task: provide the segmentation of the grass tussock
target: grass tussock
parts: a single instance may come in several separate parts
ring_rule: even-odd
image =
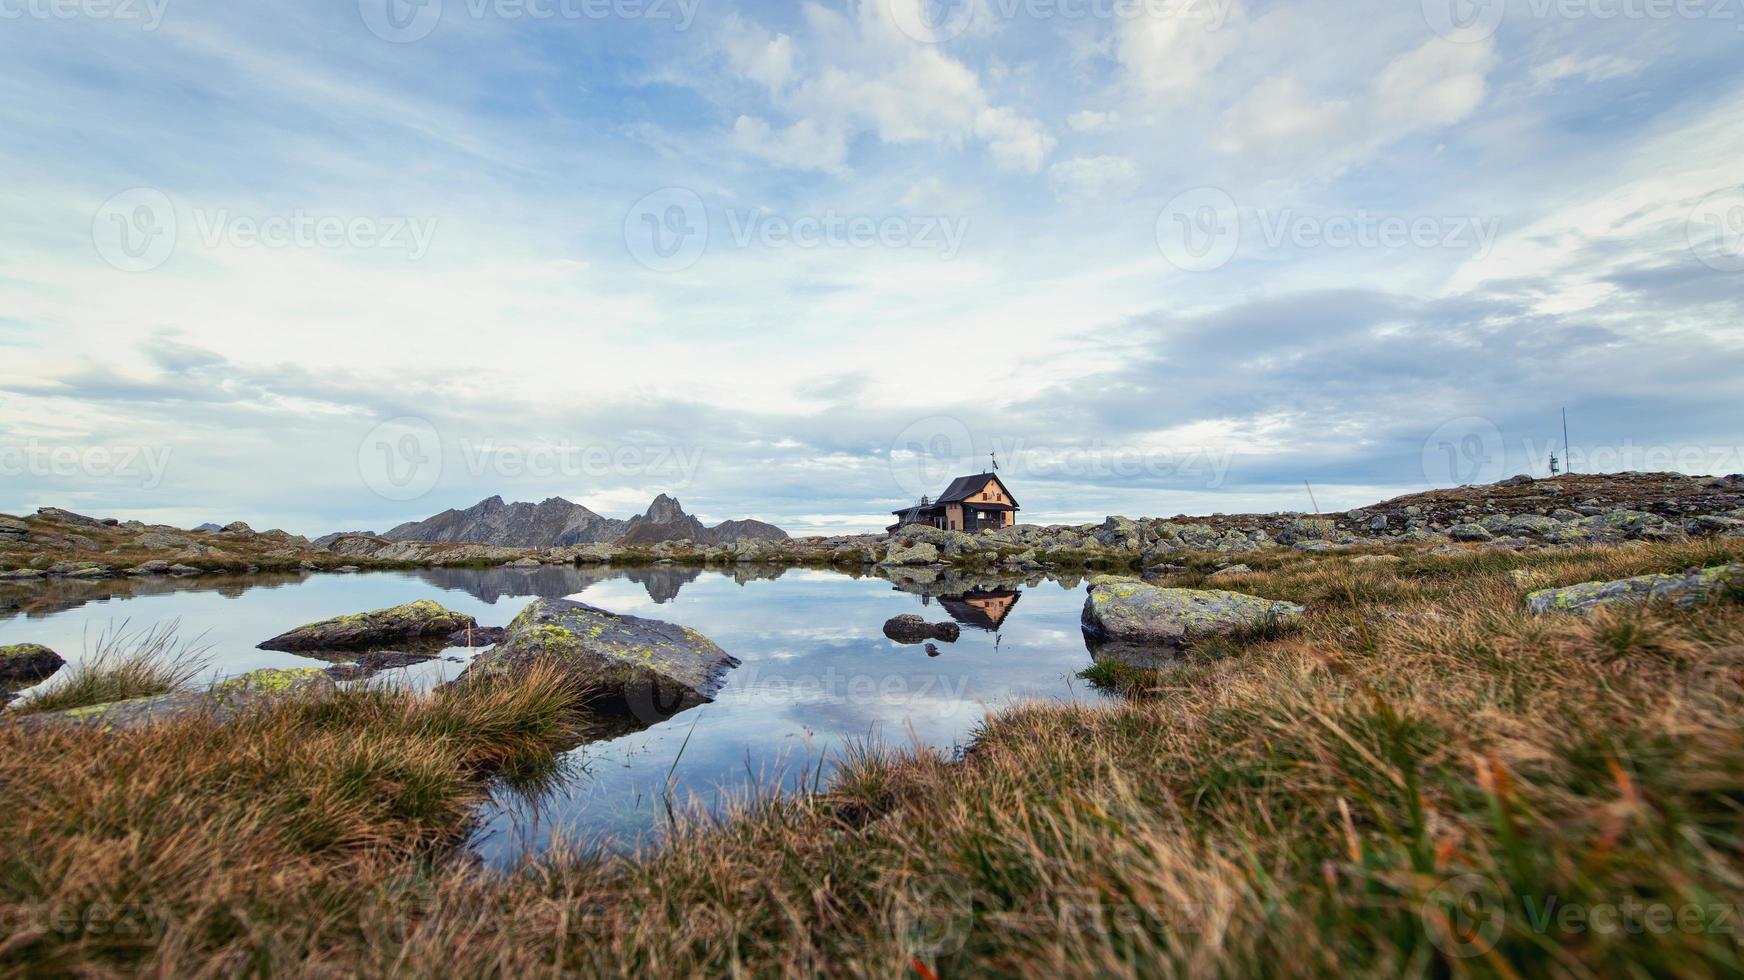
[[[1512,573],[1523,568],[1558,583],[1740,560],[1744,542],[1513,555],[1479,552],[1359,566],[1328,556],[1271,556],[1243,589],[1310,605],[1299,626],[1150,676],[1111,704],[1019,705],[989,718],[963,760],[857,747],[824,793],[759,800],[730,819],[678,820],[662,850],[628,858],[558,853],[511,875],[482,874],[437,850],[481,790],[468,773],[529,762],[559,733],[564,701],[539,677],[503,690],[459,689],[436,700],[373,689],[314,706],[284,705],[224,729],[168,724],[129,739],[0,729],[0,900],[41,925],[0,940],[0,957],[28,971],[460,975],[1281,976],[1733,976],[1744,970],[1737,918],[1744,880],[1744,606],[1726,595],[1696,609],[1636,608],[1583,617],[1531,617]],[[81,925],[80,913],[105,905],[152,909],[146,939]]]
[[[188,683],[206,667],[199,641],[180,642],[175,622],[132,632],[125,621],[101,634],[77,666],[73,667],[64,678],[57,678],[48,687],[12,709],[18,713],[50,712],[170,693]]]

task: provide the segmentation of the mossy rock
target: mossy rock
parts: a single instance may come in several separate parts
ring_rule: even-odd
[[[1690,574],[1653,574],[1606,582],[1598,581],[1536,591],[1527,596],[1528,607],[1536,614],[1559,612],[1583,613],[1606,606],[1666,602],[1685,608],[1698,604],[1718,590],[1744,586],[1744,563],[1712,567]]]
[[[27,643],[0,647],[0,682],[33,682],[47,678],[64,666],[65,662],[56,652],[45,646]]]
[[[530,605],[512,621],[495,648],[475,659],[461,683],[517,673],[543,661],[557,664],[579,684],[584,702],[596,710],[632,716],[645,724],[654,724],[687,709],[712,701],[724,682],[726,673],[741,663],[697,631],[676,624],[614,613],[572,600],[539,600]]]
[[[1299,605],[1229,591],[1161,588],[1136,579],[1114,576],[1099,576],[1093,579],[1081,618],[1083,631],[1094,640],[1111,640],[1179,646],[1197,639],[1257,629],[1294,620],[1306,611]]]
[[[376,649],[422,640],[438,645],[450,634],[478,626],[473,617],[452,611],[431,600],[419,601],[365,613],[343,616],[299,627],[259,644],[259,649],[300,652],[317,651],[342,651]]]
[[[334,685],[322,670],[315,668],[272,669],[268,668],[226,679],[203,690],[179,690],[159,695],[21,716],[19,723],[32,727],[62,725],[75,725],[100,728],[105,731],[125,731],[156,722],[180,718],[195,714],[205,714],[215,721],[226,721],[245,711],[278,699],[290,697],[318,697],[334,690]]]

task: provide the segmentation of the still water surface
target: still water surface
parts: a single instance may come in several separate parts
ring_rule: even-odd
[[[665,819],[666,802],[711,808],[751,792],[810,785],[855,741],[960,749],[989,710],[1022,698],[1092,699],[1098,696],[1074,675],[1091,662],[1077,624],[1084,593],[1078,579],[955,579],[900,582],[814,570],[715,570],[660,566],[634,569],[570,568],[450,570],[334,575],[63,583],[0,591],[0,644],[43,642],[75,663],[104,631],[179,622],[183,639],[197,637],[215,676],[271,667],[323,665],[300,655],[259,650],[256,643],[307,622],[429,597],[477,618],[481,625],[506,625],[532,598],[576,598],[612,611],[676,622],[700,631],[744,663],[730,673],[717,700],[645,730],[580,747],[566,754],[558,777],[534,795],[501,789],[480,817],[473,844],[484,858],[503,866],[549,845],[554,836],[615,850],[648,841]],[[930,657],[923,646],[892,643],[880,631],[885,620],[905,612],[963,625],[961,638]],[[455,648],[436,661],[384,675],[422,686],[458,675],[471,652]]]

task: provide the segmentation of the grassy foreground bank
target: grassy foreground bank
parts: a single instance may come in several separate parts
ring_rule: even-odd
[[[1256,571],[1214,585],[1307,604],[1310,614],[1287,634],[1203,646],[1175,671],[1120,674],[1127,698],[1101,706],[1018,706],[989,720],[966,760],[869,750],[850,758],[826,793],[751,804],[726,823],[681,825],[663,851],[631,860],[557,854],[512,876],[482,872],[448,848],[487,771],[536,778],[565,737],[569,694],[551,673],[424,698],[378,690],[271,708],[220,728],[193,719],[116,738],[89,730],[31,731],[0,723],[0,971],[176,974],[639,975],[830,973],[883,976],[1270,975],[1720,976],[1744,972],[1737,908],[1744,900],[1744,602],[1726,595],[1695,609],[1618,609],[1584,617],[1531,617],[1521,599],[1528,589],[1744,560],[1744,541],[1534,552],[1477,551],[1373,561],[1281,551],[1247,559]]]

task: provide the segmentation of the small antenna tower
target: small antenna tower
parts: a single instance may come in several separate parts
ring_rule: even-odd
[[[1568,430],[1566,407],[1562,407],[1562,417],[1564,441],[1564,459],[1565,469],[1572,474],[1571,457],[1571,450],[1569,445]]]
[[[990,452],[989,454],[991,462],[992,471],[998,471],[999,467],[997,461],[996,452]]]

